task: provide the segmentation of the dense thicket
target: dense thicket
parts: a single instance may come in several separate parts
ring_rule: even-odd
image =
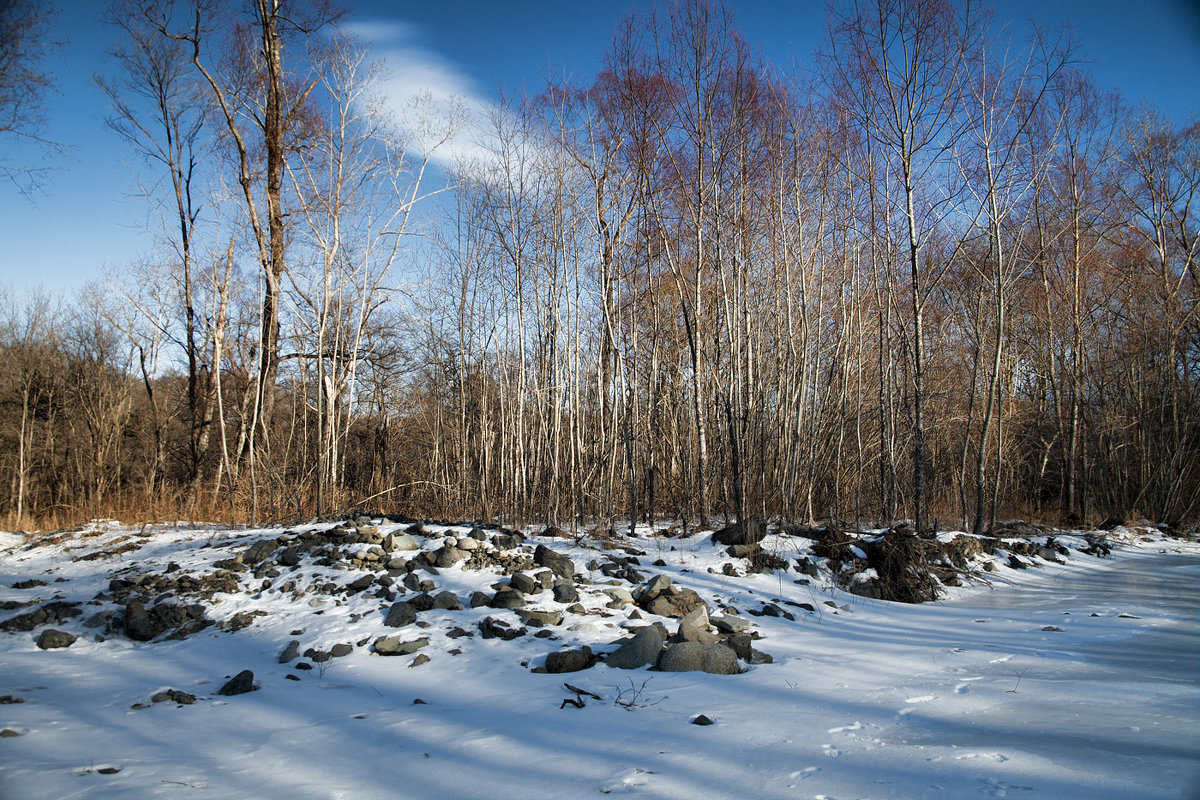
[[[1139,515],[1180,526],[1200,517],[1200,213],[1200,124],[1127,107],[1094,86],[1062,40],[1015,41],[974,7],[938,0],[874,0],[840,6],[812,69],[790,77],[758,59],[721,6],[689,1],[619,27],[604,69],[590,85],[550,85],[481,119],[425,99],[390,121],[373,97],[374,68],[321,8],[283,16],[271,2],[247,3],[236,27],[210,30],[211,4],[131,0],[114,11],[124,37],[102,86],[113,100],[113,126],[147,162],[147,196],[164,219],[162,251],[70,306],[16,298],[0,328],[0,511],[11,525],[123,514],[289,518],[367,507],[573,526],[639,520],[770,517],[986,528],[1000,514],[1092,522]],[[465,136],[443,190],[428,198],[426,168]]]

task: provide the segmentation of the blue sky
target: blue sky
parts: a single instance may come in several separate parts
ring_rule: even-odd
[[[45,62],[57,79],[59,91],[47,99],[49,134],[69,151],[33,204],[5,183],[0,188],[0,283],[21,295],[37,286],[68,294],[152,252],[147,205],[135,190],[136,165],[127,149],[105,125],[106,103],[90,76],[108,69],[103,53],[116,34],[99,22],[103,4],[97,0],[61,0],[56,37],[68,44]],[[650,0],[611,0],[583,2],[540,0],[364,0],[353,5],[348,20],[376,38],[378,51],[389,60],[397,86],[408,86],[417,66],[421,75],[483,106],[503,92],[538,91],[549,72],[587,83],[600,67],[618,21],[628,13],[648,11]],[[992,4],[998,21],[1007,21],[1023,36],[1029,17],[1052,32],[1069,25],[1098,86],[1119,89],[1128,103],[1147,98],[1177,119],[1200,112],[1200,3],[1195,0],[1007,0]],[[823,40],[826,16],[824,0],[732,0],[728,3],[745,38],[780,68],[794,61],[804,65]]]

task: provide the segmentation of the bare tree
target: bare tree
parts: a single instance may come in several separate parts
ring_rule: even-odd
[[[49,37],[57,11],[53,7],[34,0],[0,0],[0,141],[6,151],[15,146],[23,150],[28,147],[45,159],[61,154],[62,146],[47,137],[45,131],[45,95],[54,89],[53,81],[46,71],[42,62],[59,45]],[[0,175],[28,199],[41,183],[50,167],[25,164],[6,155],[0,159]]]
[[[911,333],[908,345],[912,357],[913,507],[917,529],[926,528],[928,494],[925,412],[926,395],[924,310],[929,296],[949,260],[923,265],[923,250],[943,218],[953,210],[944,189],[949,158],[971,124],[963,106],[971,59],[979,43],[980,27],[970,3],[959,5],[946,0],[862,0],[835,21],[828,61],[839,99],[865,132],[877,143],[898,183],[894,211],[904,221]]]

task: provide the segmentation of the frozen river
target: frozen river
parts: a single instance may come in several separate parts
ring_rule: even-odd
[[[996,657],[974,667],[981,682],[1011,680],[1003,699],[953,722],[908,727],[905,743],[1039,755],[1065,772],[1088,777],[1078,793],[1066,796],[1090,797],[1130,779],[1146,788],[1146,796],[1177,792],[1182,799],[1200,796],[1200,557],[1141,553],[1108,565],[1083,570],[1050,566],[1033,583],[970,596],[946,604],[948,610],[960,610],[989,635],[971,645],[996,651]]]

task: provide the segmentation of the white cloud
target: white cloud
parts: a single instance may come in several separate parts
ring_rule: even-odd
[[[413,140],[414,146],[429,148],[442,139],[450,127],[456,127],[455,135],[432,152],[431,161],[444,168],[454,169],[464,162],[494,160],[492,149],[484,145],[493,115],[500,113],[498,104],[481,93],[470,77],[449,60],[422,44],[419,27],[398,21],[359,21],[345,25],[346,30],[372,47],[372,57],[384,61],[386,74],[378,87],[402,131]]]

